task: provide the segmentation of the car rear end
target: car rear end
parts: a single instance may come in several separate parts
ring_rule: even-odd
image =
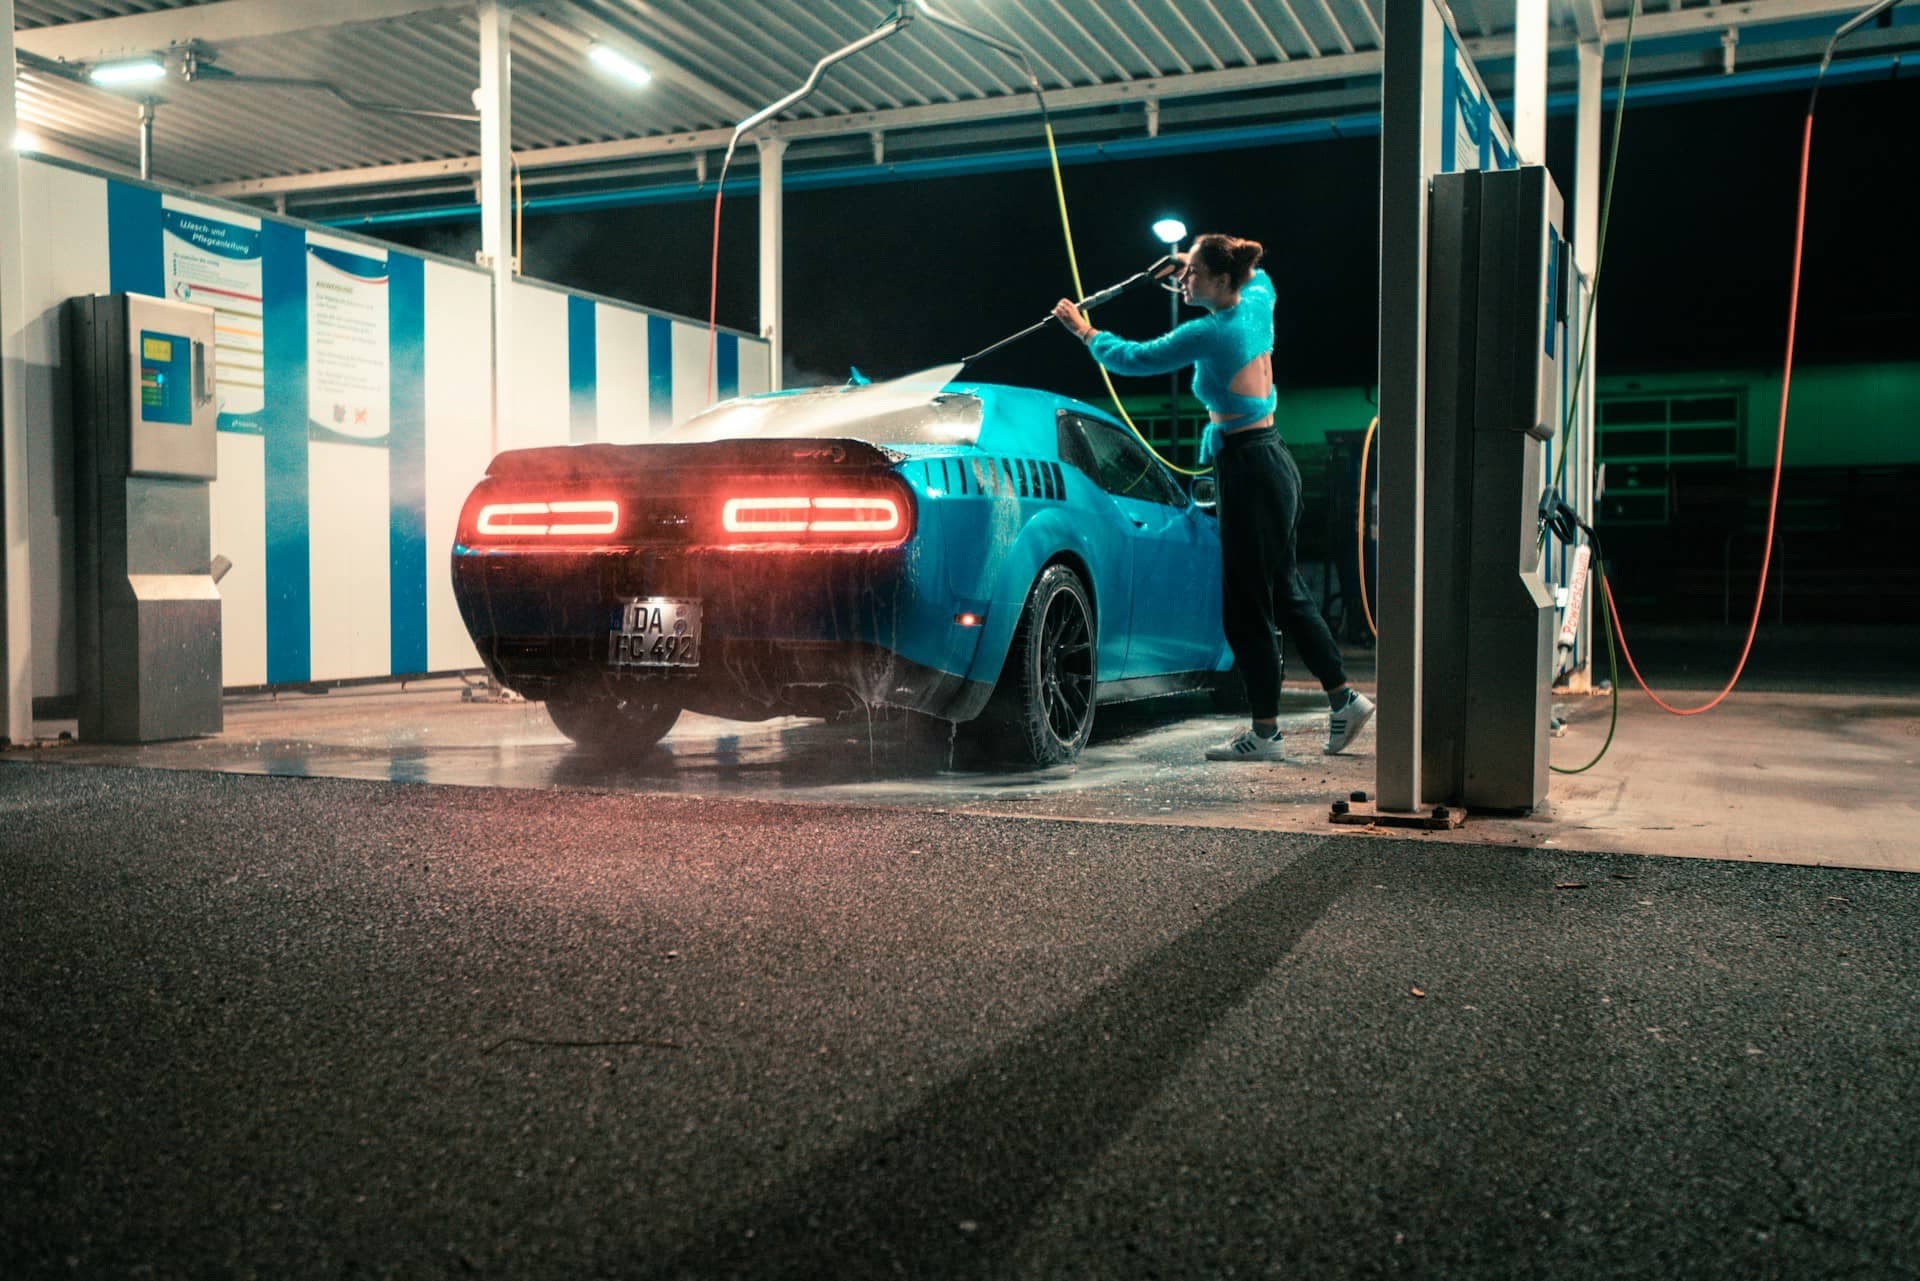
[[[631,690],[693,710],[745,720],[784,714],[831,714],[859,702],[893,704],[941,715],[962,683],[945,657],[951,621],[945,599],[924,597],[920,584],[944,585],[938,542],[920,537],[929,497],[897,451],[855,438],[779,437],[628,445],[585,445],[508,452],[497,457],[462,509],[452,561],[456,599],[481,658],[498,682],[530,698],[565,697],[586,687]]]

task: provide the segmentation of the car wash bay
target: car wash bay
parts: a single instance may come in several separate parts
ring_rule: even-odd
[[[1332,823],[1333,805],[1379,785],[1378,729],[1349,757],[1320,757],[1324,702],[1291,692],[1280,710],[1294,760],[1239,768],[1199,759],[1240,722],[1195,696],[1103,709],[1075,766],[1008,772],[899,715],[745,723],[688,715],[645,754],[585,750],[479,677],[441,572],[463,490],[498,448],[621,439],[697,409],[704,377],[741,394],[781,385],[780,174],[912,161],[969,129],[991,144],[1022,78],[924,19],[828,80],[827,97],[742,151],[759,173],[761,315],[710,340],[704,323],[514,276],[507,155],[564,199],[593,197],[598,165],[645,184],[708,183],[737,121],[885,13],[759,2],[753,12],[794,49],[729,65],[698,4],[539,7],[360,0],[330,18],[250,1],[73,21],[62,5],[12,2],[42,158],[18,162],[23,216],[5,282],[8,739],[1,763],[0,1266],[3,1275],[1143,1276],[1907,1275],[1920,1270],[1915,958],[1920,687],[1910,629],[1765,628],[1738,695],[1710,717],[1671,719],[1629,693],[1604,769],[1554,778],[1546,804],[1437,831]],[[206,510],[223,570],[216,732],[123,745],[78,734],[76,618],[60,306],[70,296],[231,286],[308,328],[266,330],[257,407],[229,385]],[[1059,62],[1041,68],[1070,143],[1183,147],[1213,128],[1263,128],[1305,66],[1332,85],[1381,74],[1381,8],[1339,5],[1320,37],[1263,0],[1243,37],[1186,5],[1165,34],[1128,3],[1058,47],[1027,4],[1006,21]],[[472,201],[479,178],[486,265],[378,244],[333,222],[366,200]],[[655,62],[670,125],[616,103],[599,142],[581,143],[577,67],[609,42]],[[1738,629],[1635,632],[1642,670],[1661,689],[1709,697],[1740,648]],[[380,312],[391,346],[379,411],[320,395],[316,346]],[[385,111],[395,48],[422,79],[444,58],[460,112],[477,65],[476,122]],[[1554,17],[1577,54],[1586,121],[1627,10],[1591,4]],[[1587,761],[1610,734],[1604,696],[1553,693],[1555,764]],[[137,45],[169,52],[141,124],[89,72]],[[1493,154],[1515,142],[1463,59],[1457,136]],[[1818,61],[1801,21],[1852,10],[1800,2],[1777,10],[1784,63]],[[1455,5],[1476,55],[1514,43],[1508,16]],[[1673,42],[1717,40],[1698,10],[1640,18]],[[1399,677],[1352,649],[1351,674],[1370,693]],[[252,87],[189,76],[185,48]],[[267,94],[241,114],[194,94]],[[1287,106],[1289,129],[1350,101]],[[1687,44],[1660,71],[1681,82],[1699,53]],[[306,155],[302,173],[245,157]],[[349,94],[314,94],[319,65]],[[1887,25],[1870,57],[1911,37]]]

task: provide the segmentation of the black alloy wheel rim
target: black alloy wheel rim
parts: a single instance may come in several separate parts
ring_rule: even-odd
[[[1039,660],[1039,698],[1048,728],[1061,743],[1070,745],[1078,740],[1092,711],[1093,649],[1090,624],[1083,604],[1073,592],[1060,588],[1049,599],[1042,620]]]

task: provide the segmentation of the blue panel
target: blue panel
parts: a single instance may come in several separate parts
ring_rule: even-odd
[[[306,248],[303,230],[262,220],[265,394],[264,422],[267,615],[267,682],[296,683],[311,679],[311,584],[309,503]]]
[[[107,184],[109,252],[109,293],[134,293],[158,297],[165,295],[161,231],[161,196],[158,191],[109,180]]]
[[[1440,173],[1451,173],[1455,171],[1459,102],[1458,74],[1456,45],[1451,31],[1443,28],[1443,44],[1441,90],[1441,144]]]
[[[672,321],[660,316],[648,316],[649,421],[663,425],[671,422],[673,415],[672,338]]]
[[[427,616],[427,548],[425,474],[425,309],[423,260],[393,253],[386,264],[389,278],[390,399],[388,444],[390,475],[390,621],[391,671],[397,675],[428,671]]]
[[[575,443],[593,442],[597,436],[596,414],[597,400],[597,341],[596,304],[590,299],[568,295],[568,373],[570,400],[570,440]]]
[[[1544,341],[1545,355],[1550,359],[1555,358],[1557,318],[1561,306],[1560,253],[1560,237],[1557,229],[1549,223],[1546,270],[1546,284],[1547,306]]]
[[[720,400],[728,399],[738,395],[739,371],[739,340],[737,334],[723,333],[718,335],[717,346],[717,395]]]

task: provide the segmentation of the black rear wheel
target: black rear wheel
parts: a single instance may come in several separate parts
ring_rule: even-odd
[[[557,694],[546,701],[546,708],[556,727],[577,745],[591,749],[639,756],[649,750],[670,731],[681,710],[675,703],[631,696],[608,690]]]
[[[1067,566],[1055,564],[1043,571],[1028,595],[999,683],[985,716],[1004,755],[1029,765],[1054,765],[1075,761],[1089,736],[1094,719],[1097,633],[1090,599],[1080,578]]]

